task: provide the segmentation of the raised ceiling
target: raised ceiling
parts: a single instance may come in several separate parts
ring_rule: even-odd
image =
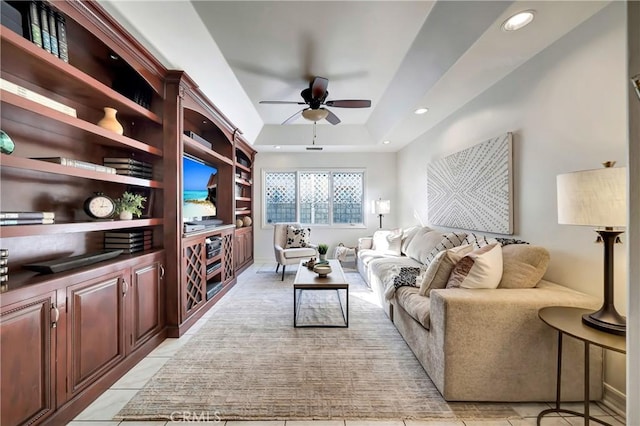
[[[303,118],[284,126],[279,124],[303,107],[296,105],[260,105],[259,100],[282,100],[301,101],[300,93],[315,75],[329,78],[328,99],[372,99],[372,107],[368,109],[330,108],[343,122],[334,126],[325,121],[318,122],[316,144],[324,147],[326,152],[396,151],[414,140],[559,38],[606,6],[607,1],[336,1],[99,1],[169,68],[186,70],[208,97],[243,131],[245,138],[259,150],[304,151],[312,142],[313,124]],[[506,18],[521,10],[534,10],[536,16],[532,24],[519,31],[508,33],[499,28]],[[416,115],[412,112],[421,105],[430,109],[426,115]]]

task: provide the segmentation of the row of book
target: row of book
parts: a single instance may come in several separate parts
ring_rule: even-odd
[[[8,263],[9,253],[8,249],[0,249],[0,284],[3,285],[7,283],[8,281]]]
[[[30,1],[28,4],[28,34],[30,41],[68,63],[69,59],[67,36],[67,32],[65,18],[46,4],[40,1]]]
[[[104,157],[103,162],[104,166],[114,168],[116,174],[146,179],[152,179],[153,175],[153,171],[152,164],[126,157]]]
[[[44,224],[53,224],[55,221],[55,213],[53,212],[30,211],[26,212],[6,212],[2,211],[0,214],[0,226],[19,225]]]
[[[140,251],[152,249],[153,243],[153,231],[150,229],[138,229],[126,230],[127,229],[119,231],[110,231],[104,233],[104,249],[122,249],[124,253],[134,253]]]

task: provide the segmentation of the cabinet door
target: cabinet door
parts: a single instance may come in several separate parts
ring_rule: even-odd
[[[129,268],[100,278],[71,286],[67,288],[68,329],[67,336],[67,362],[68,390],[69,394],[74,394],[88,385],[123,359],[125,355],[124,296],[128,286],[126,279],[129,275]]]
[[[245,256],[245,250],[244,246],[245,234],[243,233],[236,233],[234,239],[234,252],[235,268],[236,270],[243,265],[246,259]]]
[[[253,259],[253,240],[252,229],[248,229],[244,235],[244,237],[245,237],[243,241],[244,245],[244,254],[245,262],[247,262]]]
[[[54,322],[58,312],[54,307],[56,294],[52,292],[3,308],[0,317],[0,424],[5,425],[30,424],[51,414],[55,408],[55,346],[56,331]]]
[[[159,260],[152,263],[134,268],[132,272],[131,286],[126,295],[129,300],[130,315],[128,315],[128,352],[132,351],[158,332],[164,327],[164,296],[163,283],[164,268]]]
[[[186,320],[205,300],[206,284],[206,271],[205,267],[206,263],[206,255],[204,247],[204,238],[196,238],[184,241],[183,262],[183,274],[181,282],[182,288],[182,321]]]

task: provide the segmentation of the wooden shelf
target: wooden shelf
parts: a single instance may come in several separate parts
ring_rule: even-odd
[[[236,216],[245,215],[249,215],[251,214],[251,210],[236,210],[235,212]]]
[[[202,160],[211,163],[215,165],[222,162],[231,166],[233,165],[233,160],[222,155],[212,150],[208,149],[201,144],[197,142],[193,139],[185,135],[182,135],[184,152],[193,155]]]
[[[89,170],[52,163],[44,161],[3,154],[0,154],[0,165],[3,167],[8,167],[62,175],[71,176],[109,182],[119,183],[142,187],[159,188],[164,188],[163,182],[153,180],[149,180],[133,177]]]
[[[94,78],[60,59],[9,29],[3,26],[0,31],[1,49],[2,73],[12,74],[37,84],[42,87],[55,88],[55,92],[70,99],[81,99],[82,103],[97,109],[101,109],[108,104],[117,109],[122,114],[129,114],[145,118],[158,124],[162,124],[162,118],[112,89]]]
[[[247,186],[252,186],[252,183],[250,183],[243,179],[238,177],[235,177],[235,182],[242,185]]]
[[[128,137],[120,135],[88,122],[47,107],[6,91],[0,91],[2,103],[2,118],[21,123],[68,138],[78,139],[95,143],[106,146],[131,149],[161,157],[163,154],[163,150]]]
[[[252,201],[252,198],[250,197],[235,197],[236,201]]]
[[[240,169],[249,173],[251,173],[251,169],[249,167],[245,166],[240,163],[236,162],[236,168]]]
[[[222,253],[219,254],[209,259],[206,259],[206,262],[207,266],[221,260],[222,258]]]
[[[83,232],[104,231],[119,229],[145,227],[163,225],[165,220],[161,218],[152,218],[150,219],[116,220],[85,222],[58,223],[45,225],[13,225],[0,227],[0,233],[2,238],[20,237],[41,235],[62,234]]]

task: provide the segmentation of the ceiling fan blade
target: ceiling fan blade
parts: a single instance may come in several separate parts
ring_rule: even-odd
[[[367,108],[371,106],[371,100],[331,100],[323,103],[328,106],[334,107],[349,108]]]
[[[322,99],[327,91],[328,83],[328,79],[321,77],[315,77],[313,81],[310,86],[311,90],[311,94],[313,99]]]
[[[299,111],[298,111],[294,114],[281,123],[283,125],[289,124],[296,120],[300,116],[301,112],[305,110],[306,108]]]
[[[259,101],[260,104],[291,104],[304,105],[307,103],[295,101]]]
[[[336,125],[340,123],[341,121],[336,115],[329,110],[326,110],[328,113],[326,120],[332,124],[332,125]]]

